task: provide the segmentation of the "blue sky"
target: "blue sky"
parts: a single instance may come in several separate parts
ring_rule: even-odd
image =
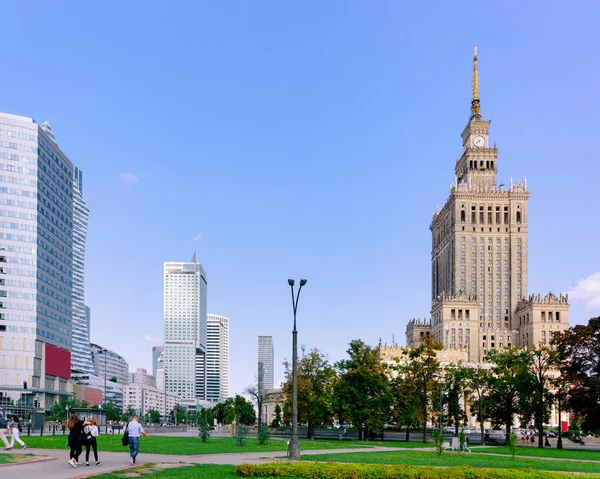
[[[151,366],[151,347],[162,338],[162,262],[188,260],[195,250],[209,277],[209,312],[231,317],[231,393],[236,393],[255,379],[258,335],[274,335],[277,379],[282,379],[282,359],[290,357],[292,318],[287,276],[308,277],[299,306],[299,343],[327,352],[333,361],[343,357],[349,341],[358,337],[371,344],[403,340],[407,320],[428,315],[430,305],[430,223],[432,211],[445,203],[469,112],[473,42],[479,45],[481,114],[492,121],[491,138],[499,147],[499,182],[527,178],[530,189],[529,292],[573,292],[571,324],[581,323],[600,312],[600,254],[598,250],[598,126],[600,67],[598,60],[600,3],[594,2],[418,2],[383,1],[225,2],[57,2],[9,2],[3,6],[0,110],[50,121],[62,150],[84,171],[84,196],[91,210],[86,267],[86,299],[92,310],[92,340],[125,355],[132,369]]]

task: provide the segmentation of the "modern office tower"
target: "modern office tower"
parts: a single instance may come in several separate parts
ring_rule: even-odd
[[[206,358],[207,300],[207,276],[201,265],[197,262],[195,253],[190,262],[164,262],[164,338],[165,384],[166,391],[176,394],[182,398],[182,404],[191,407],[197,406],[200,401],[206,401]]]
[[[152,369],[152,374],[156,379],[156,374],[158,363],[158,359],[164,350],[164,346],[157,345],[152,348],[152,364],[153,370]]]
[[[137,368],[136,372],[130,373],[129,376],[129,380],[128,384],[134,383],[135,384],[141,384],[145,386],[152,387],[156,387],[156,380],[154,376],[149,374],[146,369],[141,368]]]
[[[517,346],[533,347],[549,342],[553,334],[568,327],[568,300],[566,296],[528,296],[528,200],[530,195],[526,181],[513,183],[512,178],[508,187],[497,184],[498,148],[489,139],[490,122],[483,119],[480,112],[478,58],[476,47],[473,62],[473,93],[470,118],[462,134],[462,153],[455,165],[455,180],[443,210],[434,212],[430,228],[432,235],[432,294],[431,325],[419,324],[419,334],[428,329],[445,350],[462,350],[467,354],[463,361],[482,362],[489,350]],[[407,342],[414,340],[415,324],[410,322],[407,331]]]
[[[120,409],[122,409],[123,403],[123,387],[129,383],[129,367],[127,361],[120,355],[115,352],[92,343],[91,346],[95,374],[99,379],[99,383],[94,380],[89,381],[91,386],[100,386],[104,392],[104,385],[106,385],[106,397],[105,402],[112,402]]]
[[[207,314],[207,352],[206,356],[207,384],[207,401],[222,401],[228,398],[229,394],[229,318],[223,316]]]
[[[258,336],[258,376],[260,389],[264,391],[271,390],[274,388],[274,349],[272,336]]]
[[[156,381],[156,387],[160,390],[164,390],[165,386],[165,382],[164,359],[164,351],[157,360]]]
[[[41,408],[50,409],[59,396],[70,396],[71,361],[73,254],[73,165],[57,144],[49,124],[39,125],[31,118],[9,114],[0,113],[0,248],[4,248],[6,297],[1,297],[3,318],[0,325],[0,356],[4,357],[0,381],[0,391],[14,404],[24,408],[33,407],[34,399]]]
[[[73,167],[73,272],[72,289],[73,293],[72,300],[72,341],[71,368],[75,379],[78,374],[92,374],[94,370],[90,346],[90,336],[88,318],[89,308],[85,307],[84,296],[84,277],[85,247],[89,214],[89,210],[83,198],[83,174],[79,168]]]
[[[85,308],[85,312],[87,327],[89,337],[91,338],[91,309],[86,304]]]

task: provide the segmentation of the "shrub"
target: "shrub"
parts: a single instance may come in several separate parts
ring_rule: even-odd
[[[315,479],[573,479],[572,474],[533,470],[505,469],[484,469],[465,466],[460,467],[442,468],[423,466],[410,466],[406,465],[396,466],[330,463],[296,462],[292,463],[273,463],[256,465],[244,464],[236,466],[236,474],[241,477],[277,477]],[[600,475],[586,475],[586,479],[599,479]]]
[[[244,446],[246,444],[246,440],[249,434],[249,427],[246,425],[238,425],[236,431],[235,440],[236,438],[236,445],[240,446]]]
[[[211,432],[208,422],[204,416],[201,416],[199,420],[199,435],[203,443],[206,443],[209,438],[210,438]]]
[[[436,446],[436,451],[438,455],[441,455],[443,451],[443,447],[444,437],[443,433],[438,429],[432,431],[432,437]]]
[[[259,444],[263,445],[267,444],[270,440],[270,438],[271,434],[270,434],[268,426],[264,423],[259,429],[257,435],[257,439],[258,437]]]
[[[511,434],[508,444],[510,450],[514,461],[515,459],[516,461],[516,456],[518,445],[518,438],[516,434]]]

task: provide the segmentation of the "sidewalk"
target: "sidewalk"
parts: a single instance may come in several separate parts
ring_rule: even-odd
[[[129,454],[125,452],[105,452],[99,451],[99,457],[102,462],[102,466],[95,466],[92,460],[89,467],[85,467],[85,453],[80,458],[80,465],[76,468],[72,468],[68,463],[68,450],[36,449],[28,449],[24,450],[12,450],[13,454],[28,453],[57,457],[56,460],[19,465],[0,466],[0,477],[5,478],[41,477],[45,479],[70,479],[88,477],[107,472],[129,468]],[[244,463],[255,464],[270,462],[277,458],[285,458],[285,451],[258,452],[252,453],[234,453],[190,456],[176,455],[144,454],[143,447],[137,459],[137,465],[160,462],[200,464],[225,464],[236,465]],[[346,449],[318,450],[302,451],[303,456],[307,455],[337,453],[349,453],[356,452],[356,448]],[[399,451],[398,447],[374,447],[366,450],[370,452],[382,452]]]

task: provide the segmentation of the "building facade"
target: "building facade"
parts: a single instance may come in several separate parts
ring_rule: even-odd
[[[164,347],[160,345],[156,345],[158,346],[153,346],[152,351],[152,368],[153,366],[152,374],[155,378],[158,365],[158,360],[160,356],[163,352],[164,351]]]
[[[274,389],[274,345],[272,336],[258,336],[258,371],[259,389],[264,391]]]
[[[0,112],[0,248],[6,261],[4,279],[0,327],[0,356],[3,365],[0,380],[0,391],[6,404],[33,407],[34,400],[41,408],[50,409],[59,398],[70,394],[72,331],[73,231],[73,165],[57,144],[49,124],[39,125],[31,118]]]
[[[122,411],[123,405],[123,388],[129,383],[129,366],[126,360],[120,355],[115,352],[102,347],[96,344],[90,343],[95,374],[90,376],[85,380],[79,382],[80,384],[95,387],[101,388],[106,394],[105,402],[111,402]]]
[[[83,198],[83,174],[79,168],[73,167],[73,277],[72,286],[73,290],[72,305],[72,342],[71,367],[74,377],[78,374],[93,374],[94,370],[90,346],[89,311],[85,304],[84,293],[84,277],[85,249],[89,214],[89,210]]]
[[[207,276],[201,265],[197,262],[195,253],[190,262],[164,262],[164,351],[165,385],[166,390],[180,397],[184,406],[195,407],[201,401],[206,401],[207,301]]]
[[[136,372],[130,373],[129,378],[128,384],[140,384],[147,387],[156,387],[156,378],[152,375],[148,374],[147,370],[142,368],[137,368]]]
[[[514,346],[538,346],[519,333],[522,326],[519,315],[526,307],[522,301],[528,296],[528,207],[529,193],[526,181],[514,183],[511,179],[508,187],[497,183],[498,161],[498,148],[490,140],[490,122],[483,119],[480,112],[478,60],[476,47],[473,62],[473,94],[470,118],[462,133],[462,152],[455,165],[455,179],[444,207],[434,213],[430,227],[432,234],[431,333],[444,349],[465,350],[470,362],[482,362],[489,350]],[[563,324],[568,326],[568,306],[566,296],[561,307]]]
[[[156,387],[160,390],[164,391],[165,387],[165,381],[164,358],[164,352],[160,354],[157,360],[156,381]]]
[[[166,414],[168,418],[171,415],[173,410],[180,402],[179,398],[176,394],[163,392],[156,388],[138,383],[130,383],[124,387],[123,396],[124,403],[123,406],[124,410],[133,409],[141,416],[146,415],[149,411],[154,410],[158,411],[163,419],[165,416],[165,401],[166,403]]]
[[[216,402],[223,401],[229,397],[229,318],[220,315],[208,314],[207,319],[207,353],[206,358],[207,374],[207,400]]]

